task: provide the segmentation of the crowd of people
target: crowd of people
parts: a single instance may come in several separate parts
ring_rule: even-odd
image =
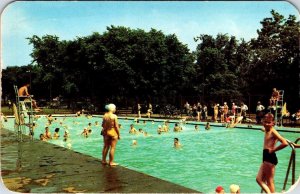
[[[239,123],[245,123],[249,124],[254,122],[251,117],[249,113],[249,109],[246,103],[242,102],[237,103],[233,102],[229,103],[225,102],[221,104],[219,103],[214,103],[210,106],[203,104],[199,102],[191,104],[187,101],[186,101],[181,112],[181,116],[186,115],[186,119],[190,120],[203,121],[208,121],[222,123],[227,123],[232,127]],[[268,112],[275,114],[275,110],[277,110],[277,116],[279,115],[280,119],[284,118],[288,118],[292,121],[298,121],[300,117],[300,110],[292,115],[287,111],[285,114],[283,108],[283,103],[278,103],[282,98],[282,91],[273,88],[271,96],[269,100],[269,104],[265,106],[260,102],[262,101],[257,101],[256,107],[255,118],[255,124],[261,124],[262,117]],[[146,117],[149,118],[153,115],[152,103],[148,103],[146,107]],[[137,105],[138,109],[138,118],[142,118],[142,105],[138,103]],[[210,114],[210,109],[212,110]]]
[[[230,108],[227,103],[228,102],[224,102],[223,106],[215,102],[212,108],[213,110],[212,121],[215,122],[225,123],[230,124],[227,126],[234,127],[236,124],[247,121],[251,121],[251,119],[247,118],[247,116],[248,106],[242,102],[241,101],[240,106],[238,106],[233,102]],[[196,118],[197,121],[206,121],[208,118],[208,112],[206,104],[202,106],[200,102],[196,103],[192,107],[187,101],[184,106],[185,112],[188,118]]]

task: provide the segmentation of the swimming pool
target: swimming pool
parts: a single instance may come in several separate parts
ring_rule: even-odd
[[[121,119],[118,121],[122,124],[121,135],[121,139],[118,143],[115,158],[116,162],[125,167],[166,180],[190,188],[206,193],[213,192],[216,186],[221,184],[229,193],[229,185],[234,183],[240,185],[242,192],[261,192],[256,182],[255,178],[261,162],[262,155],[263,133],[257,130],[239,129],[230,129],[223,127],[211,127],[209,131],[204,130],[204,125],[199,125],[199,131],[194,131],[194,125],[185,124],[182,132],[178,133],[173,132],[174,123],[170,123],[170,132],[158,135],[156,131],[158,125],[162,125],[161,121],[134,124],[136,129],[141,128],[149,133],[147,137],[141,134],[135,135],[128,134],[129,126],[134,120],[126,119]],[[49,142],[62,146],[70,148],[74,150],[97,158],[101,158],[103,139],[100,133],[102,119],[94,117],[88,119],[84,117],[67,117],[63,122],[63,118],[59,118],[49,126],[52,136],[55,128],[60,127],[60,138],[57,140],[50,140]],[[289,147],[277,153],[279,160],[276,170],[275,182],[277,191],[281,191],[283,184],[291,151]],[[35,130],[35,138],[38,138],[39,134],[44,132],[46,118],[42,117],[37,122],[37,127]],[[92,133],[87,139],[80,135],[84,128],[88,126],[88,123],[92,123]],[[299,133],[281,133],[284,137],[293,141],[299,137]],[[173,149],[173,137],[178,137],[182,145],[182,149]],[[70,138],[66,143],[62,137],[66,127],[70,133]],[[296,162],[296,177],[298,178],[300,173],[299,166],[299,153]],[[13,118],[5,125],[12,129]],[[138,146],[132,146],[132,140],[137,140]],[[99,126],[95,126],[95,121],[99,122]]]

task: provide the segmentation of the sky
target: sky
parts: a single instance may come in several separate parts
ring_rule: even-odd
[[[188,46],[191,51],[195,51],[197,44],[193,39],[201,34],[207,34],[215,36],[220,33],[236,36],[239,39],[243,38],[247,41],[257,37],[257,29],[261,28],[260,21],[267,17],[271,17],[270,11],[273,9],[286,17],[290,15],[295,15],[299,21],[299,12],[293,5],[285,1],[226,1],[222,2],[220,1],[210,2],[206,1],[148,2],[130,2],[94,1],[90,2],[66,1],[16,1],[6,6],[1,15],[1,38],[2,48],[1,57],[2,67],[29,65],[33,59],[29,56],[32,51],[32,45],[29,45],[26,38],[35,35],[42,37],[47,34],[58,36],[60,40],[72,40],[78,37],[90,35],[94,32],[102,33],[106,31],[106,27],[112,25],[129,27],[133,29],[139,28],[148,31],[152,28],[159,30],[166,34],[176,34],[179,40]]]

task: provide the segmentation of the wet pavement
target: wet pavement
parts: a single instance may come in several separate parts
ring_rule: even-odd
[[[5,129],[1,129],[1,175],[3,182],[8,189],[12,191],[26,193],[101,193],[190,193],[200,193],[197,191],[187,188],[144,174],[120,166],[112,167],[101,165],[100,160],[77,152],[45,142],[36,140],[32,141],[26,138],[24,142],[16,142],[16,136],[12,132]]]

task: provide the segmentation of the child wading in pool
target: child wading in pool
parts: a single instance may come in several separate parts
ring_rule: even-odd
[[[278,162],[277,157],[275,152],[284,148],[288,145],[287,141],[274,129],[274,118],[273,114],[269,113],[268,113],[264,116],[264,120],[263,122],[265,135],[264,138],[263,163],[262,163],[258,173],[256,179],[257,182],[266,193],[274,193],[275,191],[274,179],[275,171],[275,167]],[[276,144],[278,140],[282,143],[280,145],[276,147]]]

